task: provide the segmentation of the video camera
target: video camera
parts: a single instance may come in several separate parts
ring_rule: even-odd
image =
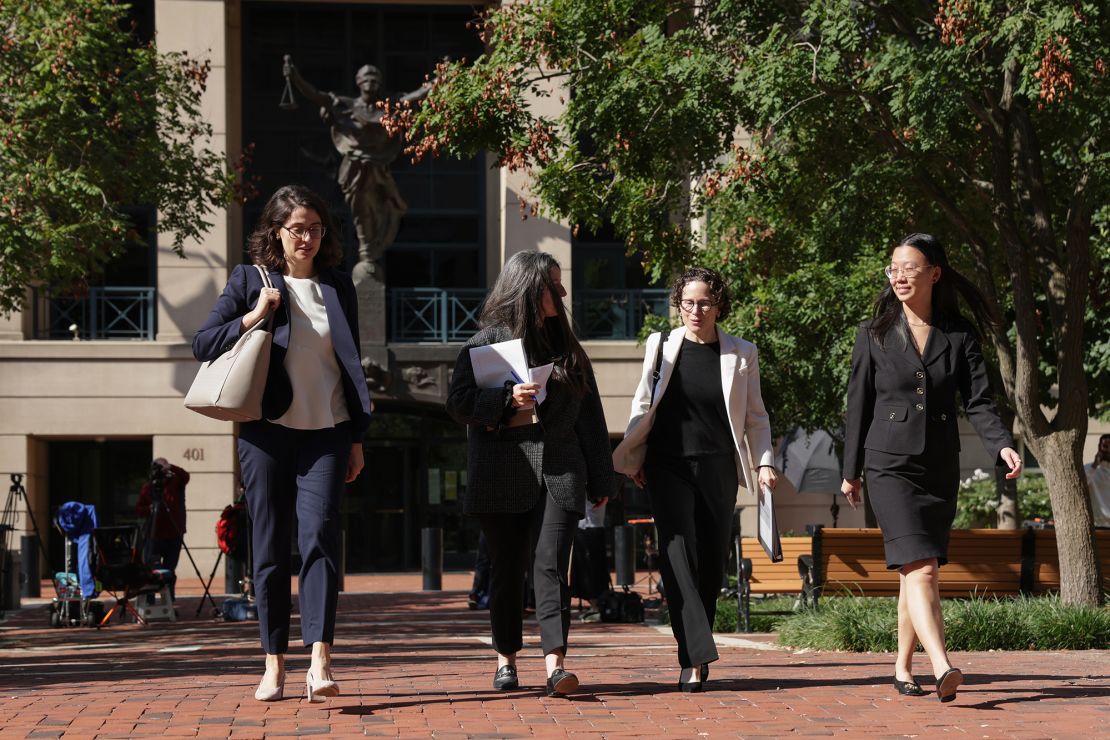
[[[150,474],[150,482],[163,481],[173,477],[174,475],[172,468],[168,464],[164,465],[155,460],[151,465]]]

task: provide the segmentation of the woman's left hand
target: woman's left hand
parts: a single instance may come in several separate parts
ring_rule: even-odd
[[[778,475],[776,470],[770,466],[763,466],[759,468],[758,477],[760,486],[764,485],[773,490],[777,485]]]
[[[1013,449],[1008,447],[1001,449],[1000,456],[1003,461],[1010,469],[1004,478],[1011,479],[1019,477],[1023,469],[1023,464],[1019,454]]]
[[[353,482],[358,477],[364,466],[364,452],[361,442],[352,444],[351,451],[348,460],[345,483]]]

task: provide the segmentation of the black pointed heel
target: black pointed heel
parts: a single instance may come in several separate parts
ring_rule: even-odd
[[[916,681],[901,681],[894,678],[894,685],[899,694],[906,696],[922,696],[926,693]]]
[[[937,685],[936,690],[939,701],[945,703],[953,701],[956,697],[958,687],[963,683],[964,677],[961,671],[957,668],[950,668],[941,675],[937,680]]]

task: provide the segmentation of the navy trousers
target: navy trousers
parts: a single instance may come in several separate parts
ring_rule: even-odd
[[[295,430],[263,420],[241,424],[238,447],[242,478],[252,525],[253,571],[262,645],[267,654],[283,654],[288,651],[291,608],[291,539],[294,511],[298,525],[298,543],[302,561],[299,577],[299,603],[302,641],[307,648],[315,642],[333,643],[338,587],[340,532],[340,500],[344,489],[351,444],[347,421],[333,428],[314,430]]]

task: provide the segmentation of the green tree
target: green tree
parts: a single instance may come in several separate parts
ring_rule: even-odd
[[[185,242],[202,236],[210,226],[205,219],[212,209],[227,205],[234,186],[223,154],[206,148],[213,128],[201,118],[200,103],[210,65],[181,54],[160,54],[152,44],[139,44],[128,27],[127,6],[110,0],[18,0],[0,4],[0,312],[21,309],[29,285],[46,284],[54,288],[78,287],[123,248],[130,223],[120,205],[150,204],[158,208],[160,232],[172,234],[174,249],[182,256]]]
[[[493,9],[475,22],[488,50],[477,61],[441,64],[435,86],[422,109],[393,111],[396,125],[409,128],[413,156],[491,150],[503,166],[531,174],[537,207],[573,222],[597,226],[606,216],[657,277],[695,259],[723,266],[735,283],[740,304],[732,326],[759,342],[778,425],[836,426],[841,413],[851,336],[882,283],[880,267],[892,242],[907,230],[932,231],[946,240],[954,263],[973,276],[1007,321],[985,339],[995,353],[1004,392],[1022,438],[1039,460],[1049,486],[1061,553],[1062,597],[1066,602],[1099,603],[1101,596],[1091,517],[1080,457],[1089,412],[1106,412],[1110,326],[1105,314],[1108,201],[1107,109],[1110,14],[1094,1],[884,0],[521,0]]]

